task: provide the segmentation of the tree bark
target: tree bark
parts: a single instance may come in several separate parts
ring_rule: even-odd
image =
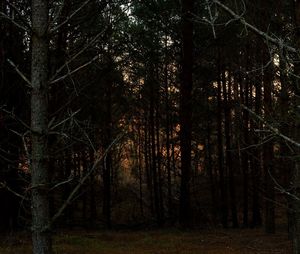
[[[192,0],[182,0],[182,39],[183,49],[182,56],[183,54],[182,65],[182,77],[180,89],[181,98],[180,105],[180,134],[181,168],[180,202],[180,215],[179,219],[182,226],[186,227],[190,226],[191,220],[190,188],[191,160],[191,146],[192,124],[192,87],[193,81],[192,77],[193,61],[193,27],[192,16],[194,1]]]
[[[48,254],[52,253],[51,231],[48,227],[50,222],[48,189],[49,183],[48,152],[48,98],[48,36],[47,32],[48,28],[48,15],[49,9],[47,0],[32,0],[32,50],[31,73],[31,83],[32,87],[31,96],[31,132],[32,144],[31,165],[32,199],[32,230],[33,254]]]

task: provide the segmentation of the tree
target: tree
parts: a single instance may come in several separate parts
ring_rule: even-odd
[[[182,76],[180,90],[180,134],[181,168],[180,202],[180,221],[183,226],[190,226],[191,221],[190,187],[191,167],[191,150],[192,128],[192,102],[193,66],[193,20],[192,22],[194,1],[192,0],[184,0],[182,3]]]
[[[299,172],[300,168],[299,161],[298,157],[296,157],[292,174],[292,184],[293,192],[294,196],[292,202],[292,219],[293,227],[292,231],[293,249],[293,254],[300,254],[300,204],[299,200],[300,194],[300,176]],[[300,43],[300,1],[297,0],[294,4],[294,11],[295,11],[294,15],[295,37],[295,44],[299,49]],[[295,105],[297,108],[299,105],[299,77],[297,76],[294,80],[294,87],[296,96]],[[299,143],[299,121],[297,118],[294,127],[294,139]],[[298,61],[295,64],[295,75],[299,75],[300,67]],[[294,148],[297,156],[299,152],[299,148]]]
[[[32,144],[31,159],[31,167],[32,209],[32,229],[33,253],[38,254],[52,254],[52,247],[50,227],[50,221],[49,200],[48,196],[49,192],[48,143],[48,66],[49,58],[48,54],[49,50],[48,32],[49,25],[48,21],[49,13],[49,5],[48,0],[32,0],[32,35],[31,82],[31,140]]]

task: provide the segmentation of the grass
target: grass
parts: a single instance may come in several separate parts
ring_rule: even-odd
[[[278,233],[271,236],[264,234],[262,230],[256,229],[242,230],[216,230],[192,231],[188,232],[161,230],[162,231],[114,232],[105,232],[69,231],[55,235],[54,240],[54,253],[57,254],[272,254],[286,254],[291,253],[290,243],[287,238],[286,233]],[[27,234],[17,234],[16,235],[2,236],[0,244],[0,254],[31,254],[30,238]]]

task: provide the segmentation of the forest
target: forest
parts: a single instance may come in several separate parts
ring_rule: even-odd
[[[56,0],[0,0],[0,253],[48,254],[61,253],[147,253],[151,254],[186,253],[287,253],[300,254],[300,0]]]

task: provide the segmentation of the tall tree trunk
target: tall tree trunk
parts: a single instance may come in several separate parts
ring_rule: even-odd
[[[49,199],[48,195],[49,183],[48,152],[48,76],[48,33],[48,21],[49,9],[47,0],[32,0],[32,49],[31,72],[31,83],[32,87],[31,96],[31,132],[32,144],[31,165],[32,199],[32,230],[33,254],[48,254],[52,253],[52,247],[50,227]]]
[[[219,76],[217,82],[217,138],[218,160],[219,181],[220,189],[220,195],[221,201],[220,199],[221,217],[221,222],[223,227],[226,228],[228,227],[228,198],[227,191],[226,174],[224,164],[223,131],[223,121],[222,106],[223,108],[222,101],[222,90],[221,77],[220,50],[219,48],[218,65],[218,72]]]
[[[97,217],[97,211],[95,187],[96,183],[95,176],[95,172],[92,172],[90,176],[90,188],[89,192],[90,200],[89,204],[90,210],[89,220],[90,222],[90,226],[94,225],[95,222]],[[89,150],[89,167],[91,167],[94,163],[95,160],[94,155],[94,151],[91,147]]]
[[[158,201],[159,207],[159,211],[158,209],[159,215],[159,225],[163,227],[165,214],[164,207],[163,187],[163,176],[161,162],[161,157],[160,138],[160,130],[159,119],[158,106],[157,104],[156,111],[156,143],[157,155],[157,159],[158,187],[158,195],[159,203]]]
[[[105,225],[109,230],[111,227],[111,196],[112,174],[112,153],[110,149],[106,155],[104,159],[103,176],[103,213],[105,221]],[[111,145],[112,139],[112,85],[112,81],[108,80],[106,87],[106,110],[105,115],[104,138],[104,149],[109,149],[107,148]]]
[[[139,184],[139,189],[140,211],[142,218],[144,215],[143,196],[143,178],[142,161],[143,163],[142,156],[142,140],[141,127],[140,122],[137,127],[138,129],[138,131],[137,136],[138,134],[137,140],[138,144],[137,149],[137,160],[138,166]]]
[[[262,165],[261,154],[261,150],[258,146],[254,151],[254,155],[251,161],[252,163],[251,169],[252,187],[252,226],[254,227],[263,225],[262,224],[261,212],[260,205],[260,195],[259,190],[261,186],[261,171]],[[257,115],[261,115],[262,97],[262,87],[261,82],[256,82],[255,87],[255,112]],[[254,129],[260,129],[261,125],[259,122],[252,121],[251,126],[251,131],[254,135]],[[253,138],[253,144],[259,144],[260,140],[259,134],[255,134]]]
[[[275,194],[274,183],[273,178],[275,177],[274,172],[275,174],[273,162],[274,160],[273,143],[274,142],[270,141],[265,144],[263,152],[263,160],[265,187],[265,195],[266,199],[265,204],[265,231],[268,233],[275,233],[275,204],[274,206],[275,198]],[[265,117],[271,116],[272,110],[272,77],[270,71],[271,71],[268,67],[265,71],[263,78],[264,92],[263,100],[264,98]],[[263,59],[268,59],[268,55],[264,55]]]
[[[236,77],[235,78],[233,82],[233,89],[234,101],[237,106],[234,107],[234,126],[233,124],[235,136],[234,142],[236,147],[234,155],[235,155],[234,162],[235,167],[239,173],[240,172],[244,169],[242,162],[242,157],[241,146],[243,131],[244,130],[243,125],[242,111],[240,106],[239,106],[242,102],[243,104],[242,96],[240,96],[239,87],[241,91],[243,82],[242,84],[241,71],[240,74]],[[243,182],[243,226],[246,227],[248,226],[248,187],[244,180]]]
[[[180,138],[181,160],[181,174],[180,197],[180,213],[179,218],[181,225],[185,227],[190,226],[191,220],[190,188],[191,160],[191,146],[192,124],[192,88],[193,80],[192,76],[193,62],[193,26],[192,17],[193,19],[192,11],[193,13],[194,0],[182,0],[182,39],[183,49],[182,56],[183,54],[182,65],[182,77],[180,89],[181,100],[180,103]]]
[[[248,192],[249,186],[248,182],[249,162],[249,157],[248,152],[249,151],[245,150],[242,152],[241,161],[242,166],[243,182],[243,224],[245,227],[248,226]],[[243,113],[242,125],[243,135],[243,146],[245,147],[249,146],[249,115],[248,111],[245,110]],[[249,82],[247,78],[246,81],[242,81],[241,88],[241,95],[243,104],[247,107],[249,107]]]
[[[290,110],[289,103],[290,98],[289,93],[288,67],[286,60],[286,56],[284,52],[280,52],[279,58],[280,64],[280,81],[281,85],[280,96],[280,129],[281,133],[288,133],[289,137],[291,135],[291,131],[290,124],[292,121],[290,114],[286,114]],[[283,185],[286,189],[290,187],[292,172],[293,164],[291,158],[292,152],[291,154],[290,149],[285,140],[281,140],[280,147],[280,157],[281,157],[279,170],[281,175],[283,175]],[[293,226],[292,213],[293,208],[292,207],[292,198],[290,195],[286,195],[287,203],[287,208],[288,230],[289,238],[292,239],[292,230]]]
[[[151,144],[150,142],[151,138],[150,133],[151,135],[150,129],[149,131],[150,125],[148,118],[148,109],[146,109],[144,113],[145,117],[144,132],[144,152],[145,168],[147,187],[149,192],[150,206],[150,211],[152,216],[154,215],[154,211],[153,192],[152,171],[151,168],[152,170],[151,150],[150,146]]]
[[[217,193],[215,181],[215,176],[213,168],[212,149],[211,141],[212,137],[212,130],[211,132],[212,126],[210,117],[207,113],[206,124],[206,129],[205,150],[205,165],[206,165],[210,183],[211,202],[212,202],[211,206],[211,210],[214,221],[214,225],[215,224],[215,220],[217,217]],[[206,96],[207,100],[207,108],[208,106],[208,96]],[[207,110],[209,110],[208,107]]]
[[[292,234],[293,246],[293,254],[300,254],[300,202],[297,198],[293,198],[292,203],[292,210],[293,214],[292,218],[293,226]],[[296,152],[297,158],[294,163],[295,163],[293,170],[292,182],[294,195],[299,198],[300,196],[300,162],[298,157],[299,155],[299,148],[295,148]],[[294,2],[295,17],[294,15],[295,22],[296,34],[295,43],[299,49],[300,43],[300,1],[298,0]],[[299,77],[295,77],[294,87],[296,96],[296,103],[295,108],[300,104],[299,95],[300,97],[300,91],[299,87],[300,83]],[[299,123],[296,122],[295,125],[294,135],[294,139],[299,142],[300,138],[299,127],[300,129]],[[300,70],[300,64],[296,61],[295,68],[295,74],[299,76]]]
[[[82,187],[83,194],[82,195],[82,220],[86,226],[87,218],[87,197],[88,199],[87,191],[88,187],[86,182]],[[82,165],[82,174],[84,174],[80,177],[84,177],[87,174],[88,170],[88,164],[87,159],[88,153],[84,147],[82,147],[82,152],[81,150],[80,154]]]
[[[170,118],[169,92],[168,87],[169,89],[168,82],[168,76],[167,65],[165,68],[165,86],[166,106],[166,125],[165,129],[166,133],[166,157],[167,163],[166,161],[167,181],[167,185],[168,209],[168,217],[171,218],[173,217],[172,200],[172,187],[171,166],[171,154],[170,133],[170,128],[171,123]]]
[[[151,155],[151,163],[152,161],[151,168],[153,186],[154,202],[154,208],[156,220],[158,225],[162,224],[161,223],[159,199],[158,172],[158,156],[156,144],[156,140],[155,111],[155,102],[156,104],[155,98],[156,94],[154,84],[155,86],[155,82],[153,79],[153,66],[151,66],[150,69],[149,81],[150,91],[150,96],[149,121],[150,127]]]
[[[238,227],[238,223],[236,203],[235,179],[234,172],[234,168],[232,156],[232,145],[230,123],[232,122],[231,115],[230,97],[231,85],[230,81],[227,82],[225,75],[225,70],[222,70],[223,97],[224,102],[225,130],[226,157],[226,166],[228,174],[228,183],[230,199],[231,217],[232,221],[232,225],[235,229],[236,228]],[[230,79],[230,75],[228,79],[229,81]]]

